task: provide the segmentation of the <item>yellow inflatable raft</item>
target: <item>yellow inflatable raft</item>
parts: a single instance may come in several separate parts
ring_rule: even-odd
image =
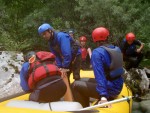
[[[18,97],[7,100],[0,103],[0,113],[61,113],[59,112],[64,113],[131,113],[132,105],[132,93],[128,87],[124,84],[122,91],[119,96],[115,99],[105,104],[111,103],[112,107],[111,108],[107,108],[101,107],[105,105],[92,105],[87,108],[82,108],[82,106],[77,102],[69,102],[63,101],[47,103],[40,103],[36,102],[28,101],[29,94],[22,95]],[[81,77],[93,77],[93,71],[82,71],[81,69]],[[73,78],[70,79],[73,81]]]

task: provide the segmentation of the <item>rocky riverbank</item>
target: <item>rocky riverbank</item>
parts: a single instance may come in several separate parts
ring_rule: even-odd
[[[23,54],[18,52],[2,51],[0,51],[0,100],[2,99],[10,96],[17,93],[23,92],[20,86],[20,81],[19,74],[21,67],[21,66],[23,62]]]
[[[134,101],[133,104],[132,109],[132,113],[150,113],[150,106],[149,108],[150,102],[150,94],[149,92],[146,96],[145,94],[145,99],[141,100],[140,102],[138,101]]]

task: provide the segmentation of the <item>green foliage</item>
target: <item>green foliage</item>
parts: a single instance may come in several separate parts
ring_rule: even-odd
[[[48,0],[50,1],[44,0],[36,1],[30,0],[26,1],[22,0],[7,0],[9,1],[0,0],[1,4],[0,11],[2,15],[1,16],[2,22],[1,20],[2,25],[1,30],[2,35],[0,37],[1,42],[5,47],[8,50],[26,51],[32,49],[45,50],[47,47],[44,41],[38,36],[37,29],[42,23],[46,22],[51,24],[55,29],[64,30],[65,30],[67,25],[69,27],[73,24],[72,20],[76,19],[71,15],[74,10],[73,6],[75,2],[76,1],[71,2],[64,0],[60,1],[58,0],[52,1],[54,0]]]
[[[144,59],[140,64],[141,67],[146,67],[150,69],[150,59]]]
[[[47,42],[43,41],[38,35],[37,30],[41,24],[46,22],[51,24],[54,28],[54,29],[62,31],[66,31],[71,28],[75,29],[76,33],[75,32],[76,38],[85,35],[88,39],[88,44],[94,48],[95,48],[95,44],[90,42],[92,42],[91,34],[93,29],[100,26],[106,26],[110,31],[110,41],[114,43],[119,41],[124,38],[126,33],[131,31],[135,33],[138,39],[145,43],[146,47],[145,48],[147,51],[150,47],[149,48],[150,37],[149,39],[150,34],[149,29],[150,31],[150,2],[147,0],[133,0],[135,1],[127,0],[70,0],[41,0],[37,1],[31,0],[23,1],[25,0],[0,0],[0,15],[1,21],[0,19],[1,24],[0,29],[0,40],[7,50],[14,50],[25,51],[33,49],[43,50],[48,49]]]
[[[81,15],[80,17],[82,21],[80,25],[84,27],[83,28],[82,32],[86,31],[84,32],[90,34],[91,34],[91,32],[94,28],[99,26],[103,26],[107,27],[110,31],[111,32],[110,37],[112,37],[111,41],[115,42],[124,38],[126,33],[129,32],[133,32],[136,34],[137,38],[144,42],[145,43],[149,43],[150,39],[149,37],[150,35],[148,31],[150,26],[150,21],[149,17],[150,13],[149,9],[150,9],[149,5],[150,3],[145,1],[144,3],[142,0],[133,0],[135,1],[127,0],[123,0],[125,1],[119,0],[89,0],[91,1],[85,0],[75,0],[79,2],[79,6],[77,6],[75,10],[77,10],[80,14]]]

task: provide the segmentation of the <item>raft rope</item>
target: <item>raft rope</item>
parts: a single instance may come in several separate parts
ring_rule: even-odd
[[[49,102],[49,106],[51,112],[52,111],[51,102]]]

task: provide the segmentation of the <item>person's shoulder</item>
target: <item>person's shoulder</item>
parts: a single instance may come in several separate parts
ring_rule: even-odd
[[[95,48],[92,52],[92,56],[95,57],[104,58],[107,53],[107,51],[103,48],[101,46],[97,48]]]
[[[94,52],[97,53],[102,53],[106,50],[102,47],[100,46],[96,48],[93,50],[93,54]]]
[[[60,31],[61,32],[57,32],[57,36],[61,36],[59,37],[69,35],[68,33]]]
[[[120,48],[118,46],[110,44],[110,45],[105,46],[101,46],[101,48],[105,49],[106,51],[110,51],[115,50],[113,51],[120,50]],[[103,53],[104,51],[103,49],[103,51],[101,50]]]
[[[69,38],[69,34],[68,34],[65,32],[58,32],[57,35],[58,40],[61,40],[63,38],[64,39],[65,38]]]
[[[22,66],[24,67],[28,67],[29,66],[29,62],[24,62]]]
[[[136,40],[133,41],[136,43],[141,43],[141,41],[136,39]]]

